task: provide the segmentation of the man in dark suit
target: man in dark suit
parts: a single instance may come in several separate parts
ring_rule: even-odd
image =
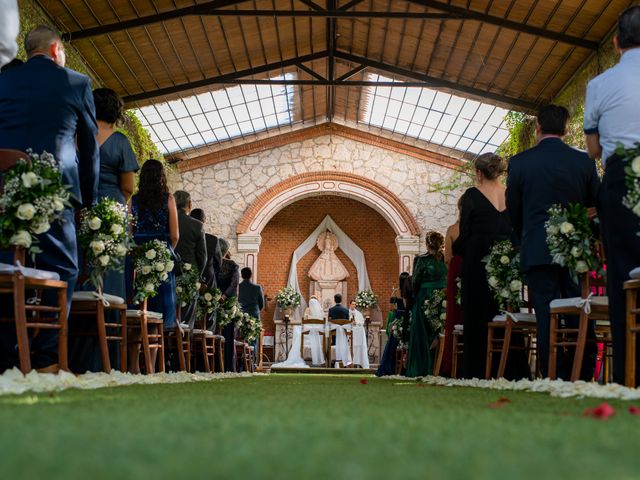
[[[337,319],[350,319],[349,313],[349,309],[342,305],[342,295],[337,293],[334,297],[335,305],[329,309],[328,315],[329,321]]]
[[[260,320],[260,312],[264,307],[264,294],[261,286],[251,281],[252,271],[248,266],[241,269],[241,274],[242,280],[239,285],[238,290],[238,302],[240,305],[242,311]]]
[[[535,309],[537,322],[537,346],[542,376],[546,378],[548,371],[550,312],[549,303],[556,298],[580,296],[580,288],[571,278],[568,269],[553,264],[546,241],[545,223],[549,217],[547,211],[554,203],[566,206],[571,203],[581,204],[587,207],[595,206],[599,187],[599,180],[595,164],[583,151],[572,148],[563,142],[569,113],[563,106],[549,105],[541,108],[538,114],[536,126],[537,145],[513,157],[510,162],[507,183],[506,201],[508,213],[515,233],[521,240],[521,267],[527,278],[529,293]],[[586,349],[581,376],[591,380],[595,364],[595,343]],[[571,367],[570,363],[559,358],[558,374],[567,379]],[[595,338],[590,325],[589,338]]]
[[[80,73],[64,68],[65,60],[64,47],[60,38],[50,27],[40,26],[30,31],[25,40],[25,48],[29,59],[23,66],[3,72],[0,76],[0,148],[24,150],[31,149],[36,153],[51,152],[60,164],[63,182],[69,186],[74,208],[91,206],[96,196],[99,173],[99,160],[96,119],[90,79]],[[42,252],[35,259],[38,268],[57,272],[68,285],[68,307],[77,280],[78,264],[75,221],[73,208],[63,210],[62,222],[55,222],[49,231],[38,236]],[[33,353],[32,362],[34,368],[56,370],[58,334],[52,330],[43,330],[38,333],[32,344]],[[43,304],[55,305],[56,299],[45,294],[42,300]]]
[[[205,240],[207,255],[207,260],[203,275],[204,282],[208,287],[217,286],[217,273],[219,272],[222,261],[222,257],[219,240],[217,236],[205,232]],[[191,211],[190,216],[206,225],[206,216],[203,209],[197,208]]]

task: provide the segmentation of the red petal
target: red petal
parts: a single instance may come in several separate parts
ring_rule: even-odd
[[[640,407],[634,406],[633,405],[628,408],[629,413],[633,415],[640,415]]]
[[[365,378],[361,378],[360,380],[360,384],[364,384],[362,385],[368,384],[368,380]]]
[[[604,420],[609,418],[610,416],[615,415],[615,410],[612,406],[605,402],[596,407],[592,409],[586,409],[583,415],[586,416],[591,416],[591,417]]]

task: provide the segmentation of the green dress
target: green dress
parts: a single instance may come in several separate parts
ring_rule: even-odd
[[[431,295],[434,290],[446,288],[447,268],[443,261],[436,259],[433,255],[426,254],[415,258],[412,280],[414,295],[414,301],[412,311],[408,356],[407,371],[406,376],[411,377],[425,376],[433,372],[433,360],[430,349],[433,333],[428,325],[423,312],[423,306],[426,299]]]

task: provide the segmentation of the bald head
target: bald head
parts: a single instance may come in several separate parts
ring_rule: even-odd
[[[64,52],[64,47],[60,37],[56,31],[47,26],[38,26],[29,32],[25,38],[25,50],[29,58],[38,55],[43,55],[47,56],[60,66],[64,67],[66,59]]]

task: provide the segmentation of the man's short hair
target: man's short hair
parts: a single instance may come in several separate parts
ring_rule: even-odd
[[[618,19],[618,29],[617,33],[618,41],[618,47],[621,49],[640,47],[640,6],[636,5],[627,9],[621,13]]]
[[[242,279],[247,280],[251,278],[252,274],[252,272],[251,268],[247,267],[245,267],[241,269],[241,275]]]
[[[61,38],[55,30],[47,26],[41,25],[31,30],[25,37],[25,50],[28,57],[38,52],[45,52],[49,49],[50,45],[57,42],[61,42]]]
[[[334,300],[336,304],[338,304],[342,302],[342,295],[340,294],[335,294],[334,296]]]
[[[569,111],[564,107],[557,105],[550,104],[542,107],[540,109],[537,116],[537,121],[541,128],[541,134],[564,135],[566,132],[566,128],[569,117]]]
[[[181,190],[174,192],[175,203],[176,201],[176,207],[180,210],[186,210],[189,206],[191,199],[190,195],[188,192]]]

